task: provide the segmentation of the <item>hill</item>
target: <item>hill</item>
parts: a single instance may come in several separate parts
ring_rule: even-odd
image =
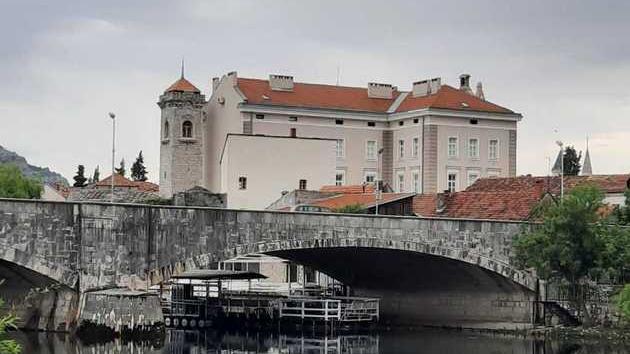
[[[59,182],[68,185],[68,181],[60,174],[51,170],[46,167],[41,167],[30,165],[25,158],[14,152],[6,149],[0,145],[0,163],[7,163],[15,165],[20,169],[25,176],[38,179],[45,183],[52,183]]]

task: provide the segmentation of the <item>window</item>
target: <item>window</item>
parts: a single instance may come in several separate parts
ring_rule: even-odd
[[[450,192],[455,192],[457,187],[457,173],[455,172],[449,172],[447,178],[447,190]]]
[[[264,119],[265,115],[264,117],[264,114],[256,114],[255,117],[257,119],[262,119],[260,120]]]
[[[470,119],[470,121],[469,121],[471,125],[476,125],[478,124],[478,120],[476,119]]]
[[[413,190],[415,193],[419,193],[420,191],[420,182],[419,173],[418,171],[414,171],[412,174]]]
[[[413,138],[412,149],[412,153],[413,157],[417,157],[418,156],[419,148],[419,139],[420,138],[417,137]]]
[[[375,122],[367,122],[367,126],[370,127],[375,127]]]
[[[367,183],[375,183],[376,181],[376,172],[372,171],[366,171],[364,174],[364,181]]]
[[[341,119],[336,119],[335,122],[335,124],[339,125],[343,125],[344,123],[345,122]]]
[[[192,122],[188,121],[183,122],[182,127],[182,137],[187,138],[192,138],[193,125]]]
[[[400,120],[402,121],[399,121],[399,126],[403,126],[404,125],[404,121]]]
[[[419,122],[419,120],[420,119],[417,118],[413,119],[413,123],[416,124],[420,123]]]
[[[468,177],[467,186],[471,186],[479,177],[479,171],[469,171],[468,173]]]
[[[448,157],[457,157],[458,149],[458,141],[457,137],[449,137],[448,140]]]
[[[337,139],[336,142],[336,157],[339,158],[343,158],[345,155],[345,147],[344,140],[342,139]]]
[[[404,158],[404,140],[399,140],[399,157],[400,159]]]
[[[494,139],[490,139],[492,140],[489,140],[488,152],[488,156],[489,160],[497,160],[498,158],[498,140]]]
[[[307,188],[307,180],[305,179],[300,179],[299,182],[299,190],[306,190]]]
[[[299,117],[294,116],[290,116],[289,119],[290,122],[297,122],[298,118]]]
[[[297,137],[297,133],[296,128],[290,128],[290,137],[294,137],[293,138]]]
[[[404,172],[399,172],[398,174],[398,178],[397,191],[400,193],[404,192]]]
[[[377,142],[373,140],[370,140],[366,142],[366,159],[370,160],[374,160],[376,159],[377,149]]]
[[[238,181],[239,185],[239,190],[246,190],[247,188],[247,177],[241,176]]]
[[[164,125],[164,139],[168,139],[169,135],[169,124],[167,120]]]
[[[470,138],[469,141],[469,148],[468,150],[470,159],[471,158],[479,158],[479,142],[477,138]]]
[[[341,186],[345,184],[345,171],[343,170],[338,170],[336,171],[335,180],[335,185],[337,186]]]

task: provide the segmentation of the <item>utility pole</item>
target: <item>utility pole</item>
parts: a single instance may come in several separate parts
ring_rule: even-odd
[[[109,116],[112,120],[112,160],[111,173],[112,171],[111,178],[111,197],[110,201],[113,205],[114,201],[114,191],[115,183],[114,185],[115,163],[115,121],[116,123],[115,117],[116,117],[114,113],[110,112]]]
[[[560,153],[561,159],[561,184],[560,188],[561,198],[561,202],[562,202],[564,194],[564,188],[563,184],[564,176],[564,151],[563,142],[558,140],[556,143],[561,149]]]

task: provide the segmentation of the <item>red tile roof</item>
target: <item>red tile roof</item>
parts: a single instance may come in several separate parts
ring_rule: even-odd
[[[245,96],[248,103],[257,104],[297,107],[339,109],[383,113],[387,112],[401,92],[394,91],[392,99],[372,98],[368,97],[367,88],[303,83],[294,83],[293,91],[275,91],[271,89],[267,80],[244,78],[238,78],[238,87]],[[413,97],[410,92],[397,109],[396,112],[401,112],[427,108],[447,109],[469,111],[481,111],[497,113],[515,113],[508,109],[478,98],[461,90],[443,84],[436,94],[420,97]]]
[[[529,220],[533,210],[548,193],[555,195],[560,194],[560,177],[542,177],[520,176],[518,177],[496,178],[483,178],[478,180],[465,191],[443,195],[445,207],[439,214],[436,209],[439,196],[432,194],[418,195],[414,198],[413,205],[414,213],[419,216],[432,217],[439,216],[443,217],[506,220]],[[598,175],[594,176],[565,176],[565,192],[577,186],[588,182],[600,187],[605,193],[621,193],[627,188],[630,175]]]
[[[137,187],[135,183],[132,181],[116,173],[114,175],[114,186],[117,187],[127,187],[132,188]],[[96,183],[97,188],[98,187],[110,187],[111,185],[111,175]]]
[[[145,181],[132,181],[132,183],[136,186],[138,190],[146,192],[159,192],[159,186],[156,184],[151,182]]]
[[[347,206],[360,204],[365,208],[369,208],[375,204],[375,193],[364,193],[360,194],[354,193],[350,194],[342,194],[335,196],[311,202],[310,204],[329,208],[333,210]],[[379,204],[384,204],[401,198],[413,196],[413,193],[382,193],[382,197],[379,201]]]
[[[200,90],[197,88],[191,83],[186,79],[182,77],[165,90],[165,92],[170,92],[174,91],[183,92],[189,92],[200,93]]]
[[[336,193],[349,194],[374,193],[375,189],[374,185],[370,184],[361,185],[344,185],[340,186],[334,185],[330,185],[322,186],[319,191],[326,193]]]
[[[275,91],[271,89],[267,80],[244,78],[238,78],[238,87],[246,97],[248,103],[255,104],[275,105],[297,107],[339,109],[385,113],[400,93],[395,91],[392,99],[372,98],[368,97],[367,88],[349,87],[331,85],[300,83],[294,83],[293,91]]]
[[[428,108],[473,111],[478,111],[498,113],[514,113],[513,111],[484,100],[478,98],[461,90],[454,88],[448,85],[442,85],[440,89],[437,93],[428,96],[414,97],[410,92],[397,109],[396,112],[402,112]]]

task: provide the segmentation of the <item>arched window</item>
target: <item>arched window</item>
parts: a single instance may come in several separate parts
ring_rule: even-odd
[[[182,137],[187,138],[192,138],[193,126],[192,122],[188,121],[185,121],[182,125]]]
[[[167,139],[169,136],[169,124],[167,120],[164,125],[164,139]]]

